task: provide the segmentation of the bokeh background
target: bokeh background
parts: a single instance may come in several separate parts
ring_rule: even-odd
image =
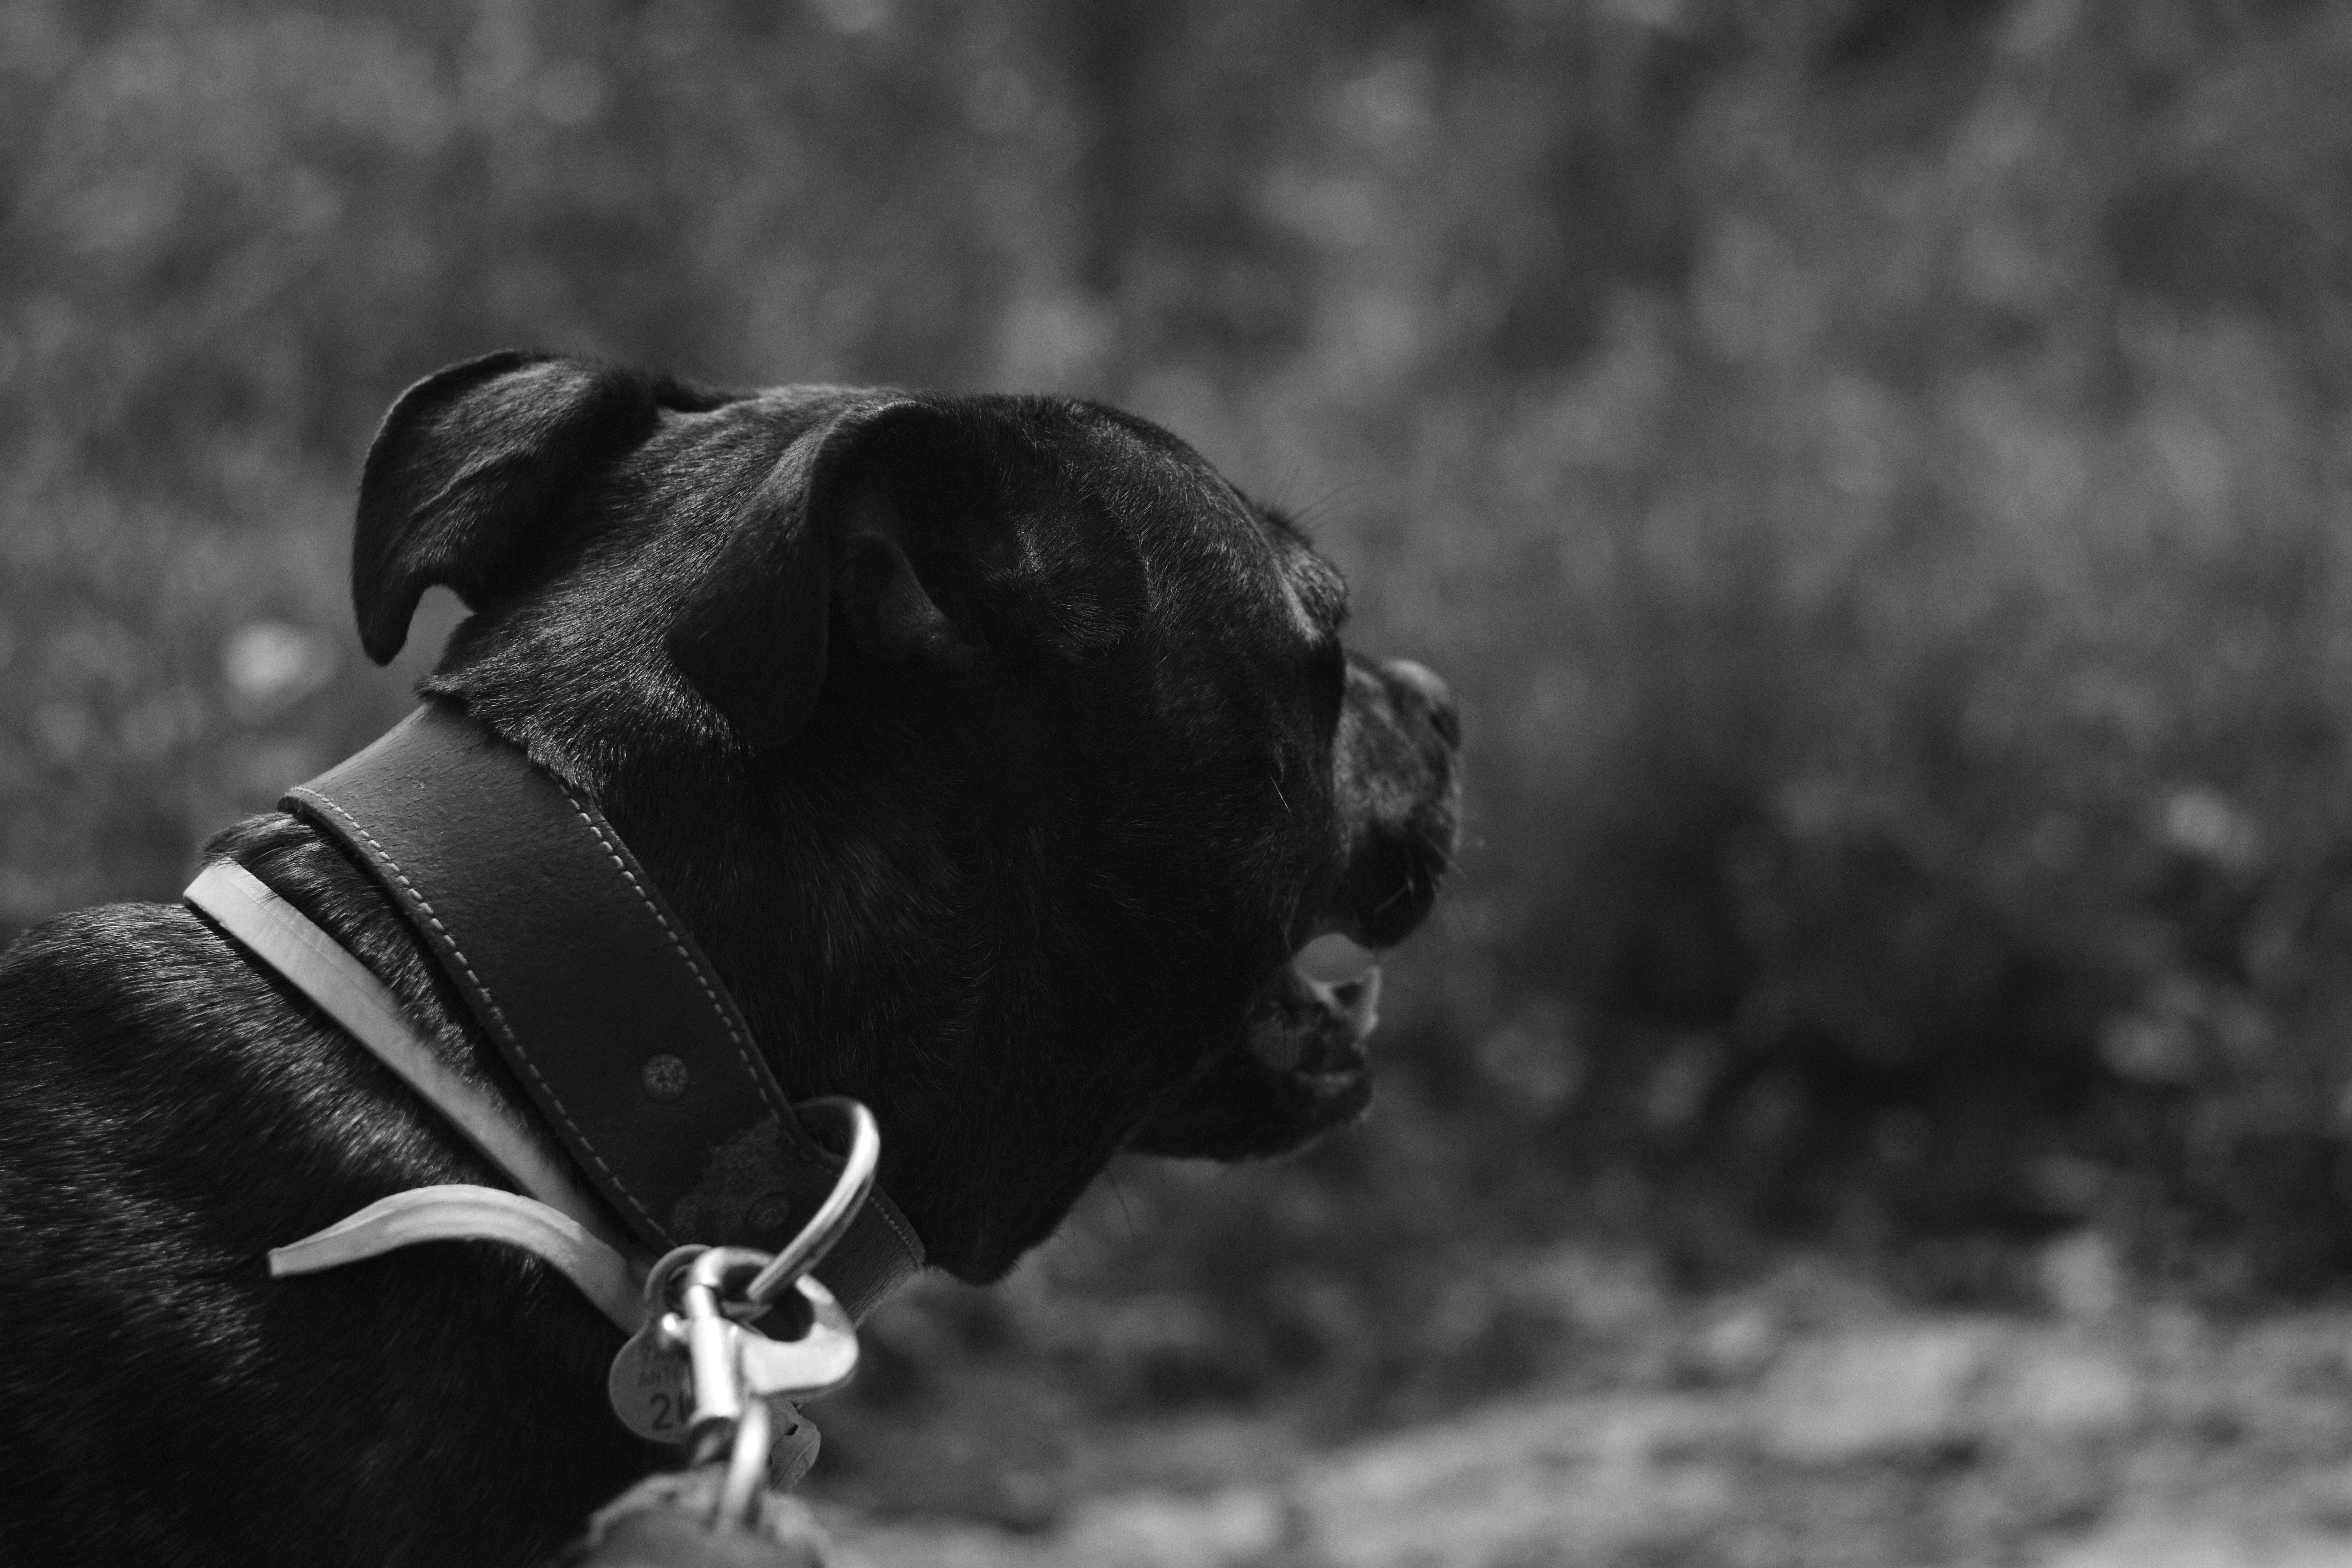
[[[574,347],[723,384],[817,380],[1077,392],[1130,406],[1183,435],[1246,489],[1298,513],[1354,581],[1359,646],[1423,658],[1453,680],[1468,718],[1472,816],[1458,882],[1433,930],[1391,965],[1384,1087],[1372,1120],[1298,1161],[1236,1172],[1126,1163],[1054,1244],[994,1294],[933,1283],[877,1320],[864,1383],[836,1405],[819,1488],[852,1551],[1195,1562],[1643,1562],[2019,1561],[2133,1537],[2154,1444],[2235,1496],[2292,1472],[2312,1541],[2352,1542],[2351,1401],[2331,1298],[2352,1269],[2352,11],[2307,0],[9,0],[0,7],[0,939],[63,907],[175,893],[201,838],[377,733],[459,612],[440,599],[391,671],[359,657],[341,584],[352,491],[373,419],[410,379],[498,345]],[[1627,1393],[1747,1426],[1679,1491],[1657,1415],[1635,1471],[1577,1449],[1497,1502],[1547,1439],[1491,1423],[1543,1391],[1575,1431],[1616,1430]],[[1446,1465],[1501,1534],[1346,1532]],[[1993,1399],[2002,1379],[2080,1395],[2053,1428]],[[1843,1409],[1863,1424],[1824,1447],[1790,1412]],[[1612,1513],[1570,1472],[1650,1500]],[[1887,1436],[1869,1410],[1929,1412]]]

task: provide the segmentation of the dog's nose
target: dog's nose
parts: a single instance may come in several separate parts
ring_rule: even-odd
[[[1408,690],[1419,700],[1432,727],[1450,748],[1459,748],[1461,742],[1460,721],[1455,705],[1447,684],[1431,669],[1416,661],[1401,658],[1381,660],[1380,668],[1383,676],[1393,685]]]

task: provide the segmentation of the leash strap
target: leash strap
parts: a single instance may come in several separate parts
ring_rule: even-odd
[[[643,1285],[647,1270],[643,1261],[630,1258],[572,1217],[533,1199],[476,1185],[441,1184],[395,1193],[299,1241],[269,1250],[268,1258],[273,1279],[326,1271],[419,1243],[457,1239],[495,1241],[527,1250],[559,1269],[625,1333],[635,1333],[644,1321]]]
[[[831,1191],[839,1162],[808,1136],[757,1050],[737,1008],[695,942],[595,805],[471,720],[428,702],[366,750],[290,793],[282,804],[338,839],[359,858],[426,943],[575,1162],[641,1242],[656,1251],[690,1241],[774,1250],[792,1238]],[[859,1318],[920,1267],[922,1250],[911,1229],[878,1189],[816,1275]]]

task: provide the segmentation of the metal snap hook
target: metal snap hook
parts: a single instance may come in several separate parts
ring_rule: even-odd
[[[772,1417],[767,1400],[755,1398],[746,1402],[735,1426],[725,1476],[716,1501],[711,1522],[714,1529],[756,1530],[759,1521],[760,1502],[766,1479],[772,1437]]]

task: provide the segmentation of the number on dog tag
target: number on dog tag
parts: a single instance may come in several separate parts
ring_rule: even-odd
[[[676,1314],[663,1314],[649,1321],[622,1346],[608,1373],[608,1398],[618,1419],[633,1433],[645,1439],[679,1445],[688,1440],[694,1412],[691,1369],[681,1338],[666,1330],[664,1319],[675,1326]]]

